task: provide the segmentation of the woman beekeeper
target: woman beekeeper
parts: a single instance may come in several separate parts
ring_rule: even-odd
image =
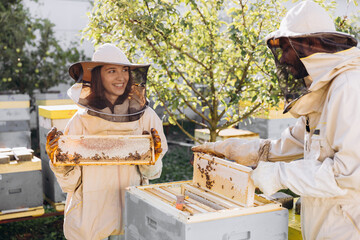
[[[93,55],[92,61],[75,63],[69,68],[70,76],[77,81],[68,91],[68,94],[81,108],[68,123],[64,131],[64,135],[138,135],[151,133],[156,143],[155,150],[156,164],[147,166],[91,166],[55,167],[50,160],[50,165],[63,191],[67,193],[64,217],[64,234],[67,239],[80,240],[102,239],[113,236],[109,239],[122,239],[124,234],[122,215],[124,208],[124,196],[126,187],[148,183],[148,179],[158,178],[161,174],[162,164],[161,160],[167,149],[167,143],[163,131],[162,122],[154,111],[148,105],[145,93],[146,78],[149,65],[131,64],[122,51],[112,44],[103,44]],[[46,150],[51,160],[54,156],[60,132],[53,129],[48,133]]]
[[[359,148],[360,128],[360,50],[356,47],[357,41],[350,35],[336,31],[334,24],[324,9],[312,1],[303,1],[291,9],[281,23],[279,29],[268,36],[266,41],[274,56],[278,71],[278,82],[286,101],[284,112],[288,111],[294,116],[299,118],[295,125],[285,130],[279,140],[255,140],[247,142],[234,139],[194,147],[194,151],[210,152],[223,155],[242,164],[258,166],[251,174],[254,184],[269,196],[282,188],[288,188],[302,197],[301,216],[303,238],[307,240],[324,239],[342,239],[351,240],[360,239],[360,153]]]

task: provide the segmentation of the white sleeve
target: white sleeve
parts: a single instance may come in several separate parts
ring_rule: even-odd
[[[359,149],[360,129],[357,124],[360,120],[360,101],[358,93],[360,90],[360,84],[357,78],[352,81],[343,77],[342,81],[336,83],[337,86],[332,87],[330,98],[326,109],[324,110],[326,114],[326,121],[319,124],[326,124],[326,131],[323,144],[320,141],[319,151],[323,151],[328,144],[334,152],[333,158],[328,157],[322,162],[316,160],[306,159],[289,163],[277,163],[278,167],[274,167],[274,172],[278,173],[281,182],[283,186],[287,187],[299,195],[321,197],[332,197],[346,194],[347,189],[360,190],[360,154]]]
[[[271,146],[268,160],[272,162],[279,161],[290,161],[298,159],[303,157],[304,149],[304,141],[305,121],[304,117],[300,117],[295,124],[296,125],[286,128],[282,133],[280,139],[274,140],[271,141]]]

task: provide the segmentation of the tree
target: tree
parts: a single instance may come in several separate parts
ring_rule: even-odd
[[[106,42],[116,43],[139,62],[151,62],[153,66],[149,83],[151,91],[156,93],[156,104],[162,105],[169,116],[169,122],[178,125],[193,141],[198,141],[180,125],[179,119],[185,119],[210,130],[210,141],[214,141],[220,130],[233,126],[243,119],[261,110],[265,103],[271,105],[278,103],[280,92],[277,87],[274,61],[263,40],[266,35],[277,28],[286,11],[282,5],[283,1],[271,0],[267,1],[259,0],[249,1],[241,0],[235,1],[227,0],[219,1],[211,0],[207,1],[203,0],[141,0],[127,1],[95,0],[93,9],[89,16],[90,22],[84,30],[85,36],[94,40],[95,44]],[[190,109],[198,118],[192,118],[183,109]]]
[[[68,76],[68,67],[70,62],[74,62],[85,58],[83,53],[79,51],[74,47],[65,50],[61,48],[54,36],[53,25],[48,19],[31,18],[28,10],[24,7],[21,0],[0,0],[0,47],[1,51],[0,60],[0,92],[28,94],[33,100],[34,89],[38,89],[43,92],[56,85],[67,82]]]

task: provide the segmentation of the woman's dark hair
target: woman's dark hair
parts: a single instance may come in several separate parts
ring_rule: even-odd
[[[91,81],[90,86],[91,92],[87,99],[89,100],[89,105],[99,108],[103,108],[102,107],[98,107],[101,102],[106,101],[105,93],[105,89],[102,82],[101,75],[101,70],[102,66],[98,66],[91,70]],[[122,104],[128,97],[131,90],[132,84],[132,75],[129,68],[129,80],[125,89],[124,93],[120,96],[118,98],[115,103],[116,104]]]

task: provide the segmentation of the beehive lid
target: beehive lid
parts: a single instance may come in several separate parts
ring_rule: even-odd
[[[89,165],[151,165],[155,164],[154,149],[154,144],[151,135],[62,135],[59,139],[58,144],[59,147],[52,162],[56,166]]]
[[[79,108],[78,106],[74,104],[69,104],[71,105],[64,105],[44,106],[40,106],[38,107],[39,111],[39,115],[50,119],[68,119],[72,117],[78,110]]]
[[[253,206],[254,202],[255,188],[250,176],[252,169],[248,167],[210,155],[202,153],[194,153],[194,167],[192,184],[195,186],[239,202],[243,204],[247,207]]]

